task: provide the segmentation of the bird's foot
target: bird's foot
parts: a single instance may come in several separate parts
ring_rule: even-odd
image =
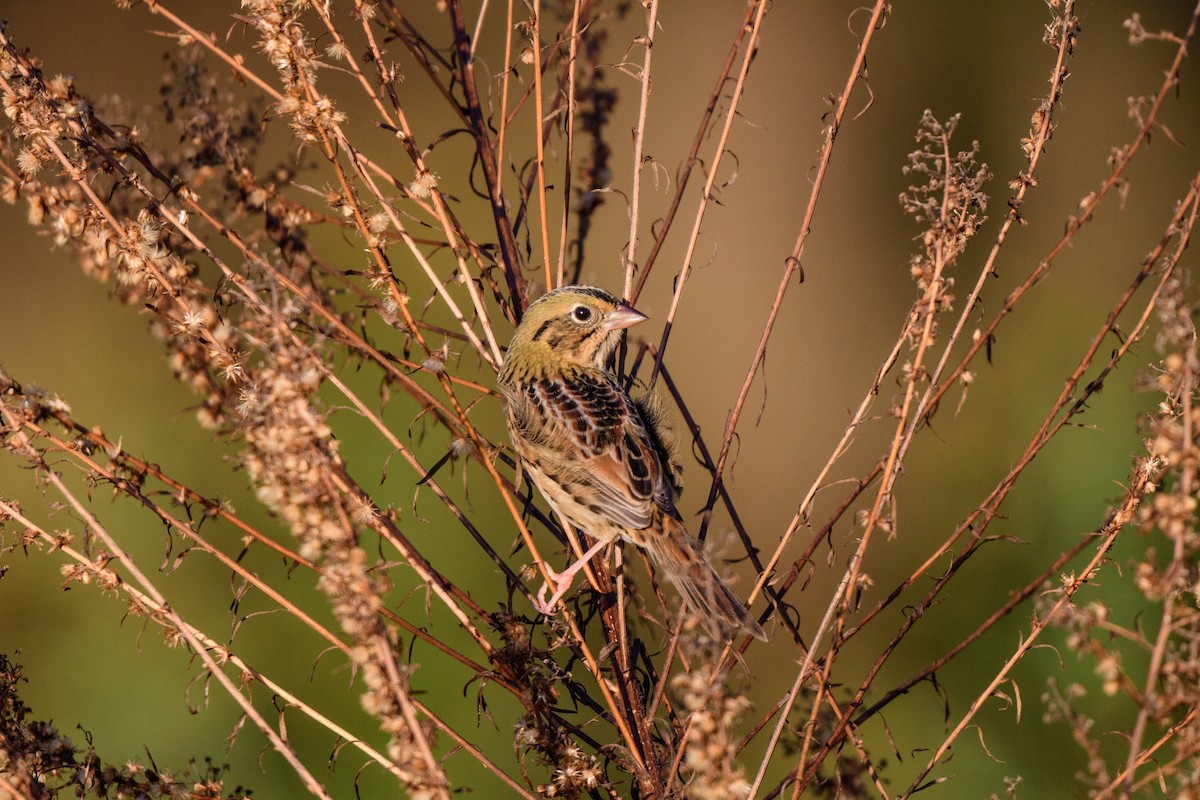
[[[547,580],[543,583],[536,594],[533,604],[534,608],[541,614],[549,616],[554,614],[554,609],[562,598],[570,589],[576,574],[588,564],[591,558],[606,547],[608,542],[602,541],[596,543],[579,559],[562,572],[558,574],[543,562],[542,566],[547,576]],[[553,593],[547,601],[546,596],[552,589]]]
[[[570,591],[575,576],[587,562],[583,559],[573,564],[561,573],[556,573],[547,565],[543,565],[548,577],[537,591],[533,606],[541,615],[552,616],[555,612],[555,608],[564,595]],[[553,590],[553,593],[547,601],[546,595]]]

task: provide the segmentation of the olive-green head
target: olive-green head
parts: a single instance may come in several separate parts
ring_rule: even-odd
[[[604,369],[621,339],[624,330],[648,318],[602,289],[589,286],[565,286],[547,293],[530,305],[516,330],[505,361],[516,359],[556,362]]]

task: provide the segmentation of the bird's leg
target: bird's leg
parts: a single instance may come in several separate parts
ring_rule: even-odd
[[[584,568],[591,558],[607,547],[610,542],[606,541],[598,541],[576,561],[560,573],[556,573],[548,565],[542,564],[549,577],[538,590],[534,607],[540,613],[547,616],[553,614],[555,605],[570,589],[576,574]],[[550,589],[553,582],[555,591],[548,601],[544,597]]]

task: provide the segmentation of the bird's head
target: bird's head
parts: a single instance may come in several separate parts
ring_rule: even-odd
[[[626,329],[648,318],[602,289],[588,286],[565,286],[547,293],[528,307],[516,331],[509,349],[509,356],[516,352],[528,355],[542,353],[582,366],[605,368]]]

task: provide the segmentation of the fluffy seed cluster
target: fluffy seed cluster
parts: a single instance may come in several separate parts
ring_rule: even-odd
[[[254,382],[248,385],[242,429],[246,444],[243,460],[262,502],[286,523],[301,544],[301,555],[320,566],[319,587],[327,594],[338,622],[353,644],[349,653],[367,688],[361,699],[364,709],[381,722],[382,729],[389,735],[388,755],[410,777],[407,787],[412,797],[435,796],[438,781],[425,778],[427,767],[405,709],[409,668],[396,659],[396,637],[381,615],[383,599],[391,588],[383,572],[372,570],[373,563],[359,543],[355,520],[363,519],[363,509],[339,489],[334,480],[343,471],[336,440],[314,400],[323,375],[323,364],[314,350],[293,344],[285,335],[270,348],[271,360],[251,372]],[[433,730],[423,724],[419,735],[426,740],[432,738]]]
[[[138,124],[108,125],[105,117],[138,118],[116,99],[97,106],[79,96],[70,78],[46,78],[34,64],[16,59],[9,50],[0,50],[0,74],[4,79],[3,105],[16,145],[46,168],[25,171],[19,179],[0,178],[0,200],[26,202],[29,223],[51,231],[56,243],[76,247],[84,273],[111,284],[116,297],[126,303],[147,306],[155,313],[151,331],[168,343],[169,364],[178,379],[202,397],[198,417],[210,428],[223,422],[230,388],[219,376],[237,377],[241,367],[239,328],[229,313],[222,313],[212,292],[197,282],[196,246],[165,218],[148,185],[156,176],[170,176],[181,200],[196,197],[189,185],[201,185],[216,175],[212,163],[227,164],[224,200],[250,191],[232,178],[248,176],[256,135],[246,121],[254,111],[231,103],[194,64],[194,56],[173,63],[163,85],[164,96],[181,104],[173,119],[180,127],[180,145],[158,151],[142,140]],[[93,175],[89,194],[74,175]],[[155,163],[155,175],[143,167]]]
[[[70,79],[46,79],[32,63],[18,57],[0,29],[0,74],[3,78],[3,110],[10,124],[0,148],[19,147],[11,158],[24,166],[17,176],[0,178],[0,200],[27,202],[31,222],[55,232],[56,240],[76,246],[86,273],[110,282],[121,301],[148,307],[155,316],[150,328],[166,343],[169,364],[177,377],[201,396],[199,419],[208,426],[234,426],[244,441],[243,462],[263,503],[289,526],[304,556],[319,566],[319,586],[331,599],[334,613],[351,643],[351,657],[366,686],[362,702],[390,737],[388,750],[412,797],[444,795],[444,777],[429,774],[430,722],[418,719],[408,703],[408,667],[398,658],[395,634],[379,617],[389,584],[358,543],[358,528],[371,523],[374,511],[358,498],[345,496],[335,485],[341,469],[336,442],[314,398],[324,375],[320,349],[294,331],[318,327],[308,316],[310,306],[283,287],[277,274],[304,276],[310,262],[299,230],[310,216],[277,195],[276,184],[290,181],[288,168],[276,169],[265,182],[254,176],[253,161],[261,108],[231,101],[187,54],[171,64],[162,90],[169,117],[179,130],[177,147],[158,151],[142,141],[136,125],[106,124],[104,113],[79,97]],[[227,225],[250,213],[267,212],[262,239],[273,247],[278,267],[245,246],[246,270],[213,287],[203,282],[194,263],[214,260],[186,227],[198,219],[181,206],[201,202]],[[310,50],[296,19],[304,3],[252,3],[249,14],[277,68],[289,71],[292,94],[313,77],[302,58]],[[290,110],[298,136],[307,140],[339,118],[335,111],[315,102]],[[168,213],[163,196],[182,207]],[[130,110],[118,108],[114,116],[129,120]]]
[[[493,655],[494,661],[525,688],[521,700],[526,712],[515,727],[514,744],[526,782],[533,786],[526,761],[529,755],[534,755],[537,763],[550,769],[549,781],[534,785],[538,794],[547,797],[575,798],[592,791],[604,784],[604,775],[594,755],[584,752],[572,738],[553,711],[559,695],[557,684],[569,680],[570,675],[558,665],[552,656],[552,649],[534,648],[528,626],[511,614],[502,613],[495,616],[493,623],[504,644]],[[554,642],[565,644],[566,640],[556,634]]]
[[[953,278],[944,275],[944,271],[966,248],[968,242],[986,220],[988,196],[983,191],[992,176],[986,164],[978,162],[979,144],[973,141],[970,150],[953,153],[950,143],[960,119],[958,114],[940,123],[927,108],[923,114],[916,138],[920,147],[909,154],[902,174],[921,182],[912,184],[900,197],[901,207],[924,228],[920,237],[921,251],[911,257],[910,270],[921,296],[916,311],[921,318],[950,309],[954,303]],[[913,339],[921,326],[914,326]],[[936,329],[931,335],[936,339]]]
[[[719,663],[720,649],[700,633],[694,637],[684,637],[683,646],[693,650],[689,658],[694,667],[691,671],[679,673],[671,678],[670,686],[679,708],[679,717],[691,723],[685,743],[681,771],[686,778],[683,795],[690,800],[742,800],[747,797],[751,788],[736,757],[735,722],[750,706],[748,699],[730,688],[725,680],[714,680],[714,665]]]
[[[951,149],[951,140],[960,119],[960,114],[940,123],[927,108],[923,114],[916,138],[920,147],[908,155],[908,164],[902,169],[905,175],[920,181],[911,185],[900,196],[901,207],[924,228],[918,238],[922,248],[910,258],[910,273],[917,285],[918,298],[911,311],[904,333],[913,355],[901,364],[902,380],[911,387],[927,383],[930,376],[923,356],[939,337],[939,315],[953,309],[955,278],[946,274],[966,248],[969,241],[985,222],[988,197],[983,191],[992,176],[985,163],[978,162],[979,144],[973,141],[970,150],[955,152]],[[960,378],[965,392],[973,379],[971,372],[964,372]],[[889,411],[896,418],[904,415],[903,409],[897,401]]]
[[[319,60],[301,16],[310,3],[303,0],[243,0],[242,7],[248,10],[247,20],[258,30],[260,38],[259,48],[278,72],[284,86],[284,98],[278,103],[277,112],[290,120],[293,132],[302,142],[315,143],[330,135],[335,127],[345,120],[345,115],[337,109],[328,97],[313,93]]]

